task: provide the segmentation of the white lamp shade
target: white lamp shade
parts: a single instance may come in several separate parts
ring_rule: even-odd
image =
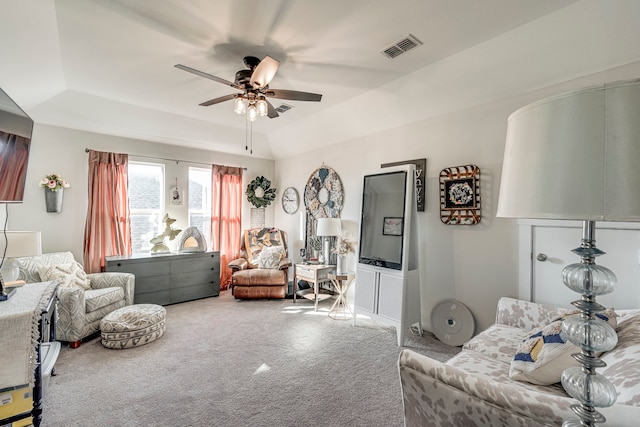
[[[545,99],[517,110],[509,117],[497,215],[501,217],[606,221],[640,221],[640,79],[593,87]]]
[[[4,235],[0,232],[0,257],[3,253],[6,258],[13,258],[31,256],[40,255],[42,254],[41,243],[41,231],[7,231],[6,234],[7,240],[5,243]]]
[[[339,218],[319,218],[317,222],[317,226],[316,233],[317,236],[336,236],[340,235],[341,231],[341,222]]]

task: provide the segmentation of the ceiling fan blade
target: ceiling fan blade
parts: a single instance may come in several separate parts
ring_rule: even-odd
[[[198,70],[192,68],[181,64],[176,64],[175,67],[177,68],[191,73],[223,84],[234,88],[243,91],[244,89],[240,86],[232,82],[215,76]]]
[[[268,85],[275,75],[279,67],[280,62],[266,55],[265,57],[256,67],[251,76],[250,83],[254,88],[259,89],[264,87]]]
[[[267,100],[265,100],[267,103],[268,109],[267,116],[270,118],[276,118],[280,116],[272,104]]]
[[[264,95],[270,97],[280,99],[294,100],[299,101],[312,101],[317,102],[321,101],[322,95],[313,93],[304,92],[289,90],[269,89],[264,91]]]
[[[230,100],[235,98],[236,94],[231,94],[209,100],[199,104],[201,106],[208,106]]]

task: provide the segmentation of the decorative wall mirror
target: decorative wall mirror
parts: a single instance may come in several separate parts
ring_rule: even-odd
[[[480,168],[474,164],[447,168],[442,170],[439,177],[440,185],[440,202],[441,220],[444,224],[455,225],[471,225],[479,223],[481,219],[480,176]]]

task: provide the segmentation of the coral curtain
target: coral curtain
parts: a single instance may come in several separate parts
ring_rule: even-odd
[[[128,155],[89,150],[89,180],[88,197],[89,201],[85,226],[84,241],[84,263],[85,271],[89,273],[99,272],[103,270],[106,256],[131,254],[131,238],[128,193]]]
[[[242,180],[243,168],[224,166],[213,164],[212,169],[212,214],[211,219],[212,249],[220,252],[220,263],[221,267],[220,280],[220,289],[227,289],[230,283],[232,271],[227,266],[230,261],[237,258],[240,250],[242,198]]]
[[[0,201],[21,201],[23,197],[29,152],[30,139],[10,133],[0,132]]]

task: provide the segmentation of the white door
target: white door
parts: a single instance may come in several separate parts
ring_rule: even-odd
[[[545,304],[570,307],[570,302],[579,299],[579,295],[565,286],[562,282],[561,272],[566,265],[580,262],[580,257],[570,250],[579,247],[582,234],[582,228],[542,226],[535,225],[532,231],[532,295],[533,301]],[[616,275],[618,282],[613,292],[607,295],[597,297],[597,301],[605,306],[620,309],[640,308],[640,230],[624,229],[605,229],[605,222],[596,223],[596,246],[607,253],[596,259],[596,263],[612,270]]]

